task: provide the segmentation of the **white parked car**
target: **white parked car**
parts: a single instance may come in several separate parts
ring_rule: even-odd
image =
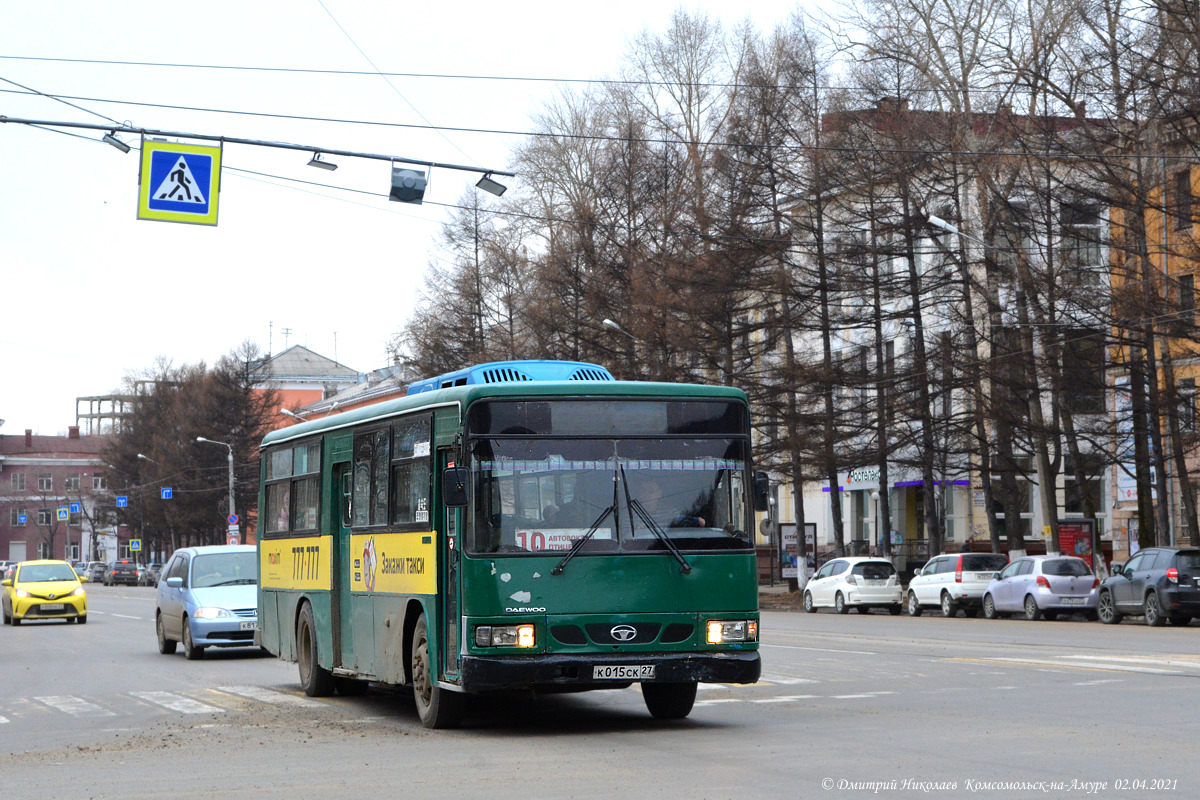
[[[1096,619],[1099,582],[1085,560],[1072,556],[1028,556],[1017,559],[1004,568],[988,586],[983,601],[984,617],[994,619],[1008,613],[1021,613],[1029,620],[1045,619],[1054,620],[1059,613],[1082,613],[1090,619]]]
[[[965,552],[961,553],[942,554],[931,559],[909,582],[907,597],[907,609],[910,616],[919,616],[925,607],[939,607],[942,615],[948,617],[955,616],[960,606],[968,617],[975,617],[979,612],[986,589],[996,573],[1007,565],[1009,559],[1003,554]]]
[[[871,607],[887,608],[894,616],[902,611],[902,591],[895,568],[889,560],[875,557],[836,558],[822,566],[807,583],[804,596],[804,609],[811,613],[822,607],[831,607],[843,615],[852,607],[865,614]]]

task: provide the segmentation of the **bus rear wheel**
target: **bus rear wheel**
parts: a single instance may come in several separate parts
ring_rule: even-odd
[[[423,613],[418,620],[414,632],[411,666],[414,697],[419,717],[424,727],[432,729],[454,728],[460,724],[465,711],[466,699],[462,693],[453,692],[436,685],[436,675],[430,655],[426,618]]]
[[[329,696],[333,692],[334,684],[333,677],[330,671],[321,667],[318,660],[317,640],[313,613],[310,604],[306,603],[302,607],[297,625],[296,638],[300,683],[306,694],[311,697]]]
[[[689,715],[693,707],[697,691],[697,681],[674,683],[641,683],[641,689],[645,703],[653,718],[667,720],[684,718]]]

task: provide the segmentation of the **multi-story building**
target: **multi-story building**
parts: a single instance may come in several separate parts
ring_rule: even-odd
[[[832,376],[838,441],[830,449],[835,454],[802,489],[806,523],[815,523],[817,550],[833,548],[835,504],[848,547],[891,549],[910,567],[928,557],[930,540],[956,550],[990,538],[989,509],[1003,538],[1017,529],[1032,551],[1045,547],[1048,525],[1082,515],[1090,504],[1102,535],[1110,528],[1106,464],[1084,436],[1078,460],[1070,457],[1059,415],[1067,407],[1077,427],[1093,434],[1108,427],[1103,338],[1107,316],[1108,276],[1104,204],[1068,160],[1008,158],[964,163],[961,151],[1010,151],[1024,136],[1064,135],[1080,122],[1076,117],[1024,117],[1005,111],[988,115],[909,110],[903,101],[889,100],[872,109],[826,115],[823,126],[827,142],[843,152],[818,206],[810,201],[795,210],[810,241],[797,241],[798,263],[828,297],[807,313],[827,320],[832,358],[822,365],[823,333],[817,326],[797,337],[794,349],[813,365],[812,374]],[[778,522],[794,523],[790,502],[781,502]],[[828,416],[819,399],[808,409],[818,417]],[[886,481],[877,458],[886,451]],[[945,536],[931,536],[931,523]]]
[[[71,426],[67,436],[34,435],[28,428],[23,435],[0,435],[0,558],[11,560],[54,558],[72,561],[107,560],[128,555],[128,532],[115,525],[114,499],[108,490],[105,466],[102,456],[105,440],[103,436],[81,436],[77,426]]]

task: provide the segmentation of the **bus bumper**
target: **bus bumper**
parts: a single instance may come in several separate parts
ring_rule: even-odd
[[[501,656],[493,657],[465,656],[461,663],[460,684],[464,691],[477,692],[541,685],[573,686],[579,688],[599,689],[618,685],[620,681],[595,679],[595,667],[654,665],[654,682],[693,682],[744,684],[757,682],[761,674],[761,660],[758,651],[742,652],[661,654],[646,654],[611,656],[596,654],[581,655]]]

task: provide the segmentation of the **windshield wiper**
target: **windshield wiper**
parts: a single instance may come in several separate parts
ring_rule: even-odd
[[[631,534],[632,535],[633,522],[632,517],[635,512],[643,522],[664,544],[680,565],[682,573],[689,573],[692,568],[689,562],[685,559],[680,550],[670,537],[646,511],[639,501],[631,497],[623,464],[620,469],[624,487],[626,501],[630,510]]]
[[[615,510],[613,505],[606,507],[588,530],[585,535],[576,540],[567,554],[551,571],[551,575],[558,575],[562,573],[564,568],[575,556],[588,540],[589,541],[598,529],[603,521],[611,514],[615,515]]]

